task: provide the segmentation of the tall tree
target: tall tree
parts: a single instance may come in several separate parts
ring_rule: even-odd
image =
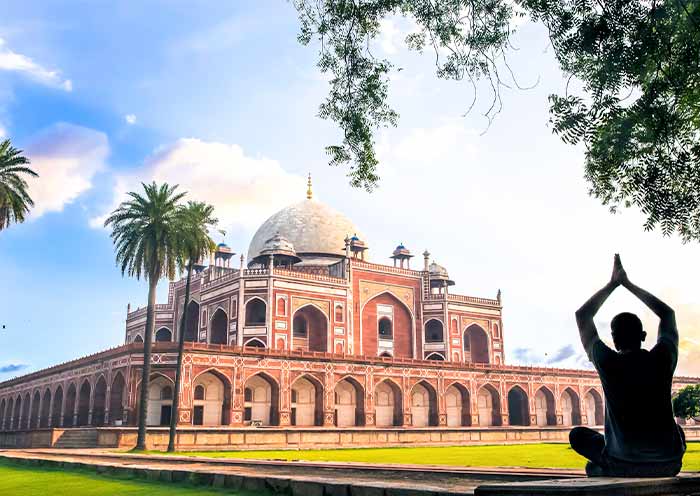
[[[28,192],[28,184],[22,176],[38,177],[38,174],[29,167],[30,160],[22,155],[23,151],[12,147],[10,140],[6,139],[0,142],[0,231],[7,228],[12,223],[20,223],[24,221],[27,213],[34,203]]]
[[[684,240],[700,240],[700,1],[688,0],[291,0],[298,11],[301,25],[299,40],[303,45],[317,39],[320,47],[319,69],[331,75],[328,95],[318,114],[337,123],[343,132],[342,143],[326,147],[332,165],[348,165],[351,184],[371,190],[377,183],[374,134],[378,128],[397,124],[398,114],[388,105],[389,75],[395,68],[390,60],[374,56],[372,41],[379,35],[382,19],[396,14],[413,20],[417,28],[404,39],[409,50],[429,50],[434,58],[438,78],[468,81],[476,94],[476,82],[480,79],[490,83],[492,98],[484,114],[490,121],[501,109],[501,89],[518,84],[508,64],[515,18],[525,16],[546,26],[553,51],[565,75],[580,82],[581,95],[570,93],[549,96],[552,128],[565,142],[585,144],[585,175],[590,193],[613,210],[636,205],[646,216],[645,229],[661,228],[664,234],[678,233]]]
[[[146,326],[144,341],[143,363],[138,418],[138,433],[136,450],[146,450],[146,427],[148,408],[148,394],[151,365],[151,351],[155,318],[156,291],[159,280],[163,277],[174,279],[181,254],[181,231],[178,225],[180,208],[177,203],[185,196],[184,192],[176,193],[177,185],[172,186],[165,183],[159,186],[154,182],[150,184],[142,184],[144,193],[128,192],[130,199],[120,204],[105,221],[105,227],[112,227],[112,238],[116,253],[116,260],[123,274],[139,279],[143,276],[149,284]]]
[[[177,218],[180,231],[180,244],[181,267],[186,266],[187,274],[184,303],[178,337],[178,352],[175,385],[169,435],[168,452],[175,452],[176,429],[179,416],[179,395],[181,387],[181,377],[183,354],[190,297],[191,279],[194,264],[212,252],[216,246],[209,234],[210,229],[218,222],[214,215],[214,210],[212,206],[202,202],[190,202],[185,206],[180,208]]]

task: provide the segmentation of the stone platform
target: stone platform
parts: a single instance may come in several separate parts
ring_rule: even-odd
[[[332,428],[324,427],[302,428],[283,428],[179,427],[176,443],[178,450],[295,449],[421,446],[447,446],[477,444],[491,444],[532,442],[568,442],[569,427],[508,427],[413,428]],[[0,448],[131,448],[136,444],[137,431],[135,427],[85,427],[65,429],[44,429],[0,433]],[[147,437],[147,446],[151,449],[166,449],[168,442],[168,429],[164,427],[149,427]],[[700,429],[689,433],[688,438],[700,437]]]
[[[700,494],[700,474],[684,474],[678,477],[646,479],[586,478],[578,471],[547,469],[464,468],[456,467],[327,463],[319,462],[285,462],[270,460],[239,460],[175,456],[143,455],[95,450],[53,450],[0,450],[0,457],[29,465],[93,470],[104,475],[138,477],[172,483],[185,481],[199,485],[301,496],[509,496],[605,495],[618,496],[687,496]]]

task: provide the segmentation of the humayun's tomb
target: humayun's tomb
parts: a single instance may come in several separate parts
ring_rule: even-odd
[[[569,425],[603,425],[604,401],[601,386],[594,371],[508,365],[505,357],[501,299],[452,294],[449,272],[424,253],[419,264],[411,264],[412,254],[403,244],[396,247],[389,264],[371,263],[365,238],[348,218],[312,198],[310,187],[306,199],[271,216],[256,232],[247,251],[247,263],[222,242],[208,262],[196,265],[190,301],[184,302],[185,280],[170,283],[167,304],[157,304],[148,413],[150,446],[167,445],[167,428],[170,421],[180,316],[188,305],[177,445],[207,447],[385,445],[407,443],[433,444],[566,439]],[[124,345],[0,383],[0,446],[126,446],[134,443],[146,314],[145,307],[127,313]],[[675,377],[674,389],[700,382],[697,378]],[[698,437],[694,427],[688,427],[688,437]]]

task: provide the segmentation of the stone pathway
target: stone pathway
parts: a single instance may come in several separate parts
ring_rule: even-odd
[[[270,491],[291,490],[293,495],[314,496],[334,495],[349,496],[415,496],[472,495],[478,485],[518,481],[577,477],[582,474],[578,471],[446,467],[442,466],[395,465],[380,466],[360,463],[289,462],[270,460],[245,460],[145,455],[94,450],[54,450],[0,450],[0,456],[23,460],[30,463],[49,463],[83,467],[90,466],[99,472],[114,473],[131,473],[154,479],[172,481],[185,480],[228,487]]]

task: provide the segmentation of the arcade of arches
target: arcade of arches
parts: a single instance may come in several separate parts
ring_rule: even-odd
[[[207,369],[194,377],[182,407],[190,412],[187,423],[202,426],[243,425],[254,423],[259,425],[328,426],[347,427],[369,425],[380,427],[403,426],[407,427],[516,426],[542,426],[601,425],[604,420],[603,400],[599,391],[593,388],[582,390],[581,395],[571,387],[566,387],[556,396],[548,386],[537,387],[531,401],[523,387],[513,384],[502,397],[497,386],[487,383],[472,391],[468,384],[455,381],[447,382],[443,391],[438,391],[437,384],[431,379],[420,379],[404,392],[392,378],[377,379],[371,394],[365,389],[363,376],[344,376],[337,379],[330,394],[326,390],[324,377],[311,373],[302,373],[296,376],[285,390],[281,390],[278,379],[262,371],[248,377],[240,390],[234,389],[227,373],[217,369]],[[5,430],[21,430],[54,427],[121,425],[134,422],[135,408],[128,408],[125,376],[119,371],[110,380],[102,374],[95,378],[0,398],[0,429]],[[155,372],[149,386],[149,425],[168,425],[171,417],[174,385],[171,377]]]

